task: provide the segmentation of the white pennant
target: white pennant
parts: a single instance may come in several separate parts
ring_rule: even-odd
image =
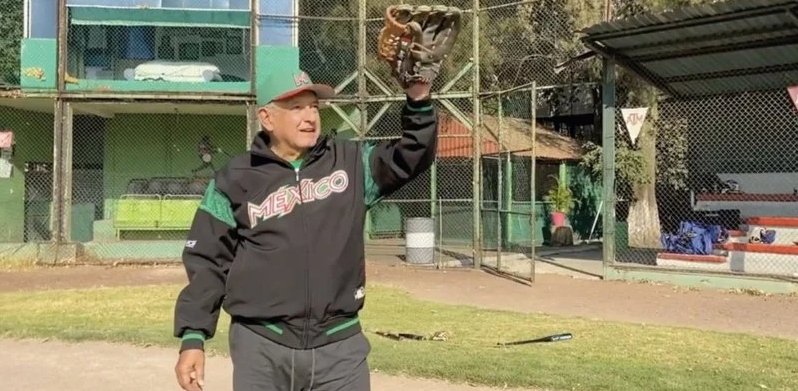
[[[635,145],[641,131],[648,112],[648,107],[642,107],[638,108],[622,108],[621,111],[625,124],[630,136],[633,145]]]
[[[787,88],[790,99],[795,108],[798,109],[798,85],[794,86],[791,86]]]

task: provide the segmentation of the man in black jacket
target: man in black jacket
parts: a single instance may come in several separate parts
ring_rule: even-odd
[[[232,159],[210,183],[192,224],[182,258],[190,281],[176,301],[174,335],[181,339],[180,357],[175,368],[180,387],[188,391],[200,391],[204,380],[204,342],[215,335],[221,307],[232,316],[229,339],[235,391],[284,391],[304,390],[333,391],[368,391],[370,386],[367,358],[371,348],[357,320],[365,299],[364,224],[367,209],[429,168],[435,156],[438,125],[436,112],[430,100],[430,84],[418,83],[408,86],[401,116],[402,130],[401,138],[372,145],[322,136],[317,100],[334,97],[334,88],[312,83],[308,75],[299,69],[277,70],[258,89],[259,116],[262,127],[248,152]]]

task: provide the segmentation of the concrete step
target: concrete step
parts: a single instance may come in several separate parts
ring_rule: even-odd
[[[767,244],[755,243],[727,243],[714,246],[718,250],[728,251],[731,270],[745,273],[779,275],[793,277],[798,277],[798,245]]]
[[[794,245],[735,243],[731,243],[719,244],[715,246],[716,255],[697,255],[662,253],[657,254],[657,266],[672,268],[729,272],[772,275],[792,277],[798,277],[798,245]]]
[[[714,255],[697,255],[666,253],[658,253],[656,262],[658,266],[674,268],[742,273],[776,275],[798,277],[798,217],[750,217],[743,220],[739,230],[729,230],[729,239],[726,243],[714,245]],[[748,243],[750,236],[759,237],[761,229],[774,229],[776,233],[776,240],[773,244]]]
[[[657,265],[663,267],[684,269],[709,270],[719,272],[731,272],[728,256],[720,255],[700,255],[669,253],[658,253],[656,261]]]
[[[756,217],[745,219],[740,226],[740,230],[734,231],[734,235],[730,235],[730,242],[737,243],[748,243],[750,238],[754,236],[758,238],[762,229],[772,229],[776,231],[776,238],[773,244],[784,245],[795,245],[798,241],[798,218],[782,217]]]
[[[798,217],[771,217],[764,216],[760,217],[748,217],[743,220],[743,224],[748,225],[752,225],[765,226],[769,228],[793,228],[798,229]]]

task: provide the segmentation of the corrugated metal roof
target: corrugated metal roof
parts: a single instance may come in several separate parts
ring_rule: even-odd
[[[646,13],[627,18],[601,22],[582,31],[589,35],[621,32],[627,30],[635,30],[643,27],[658,26],[669,23],[684,22],[693,19],[703,19],[720,15],[737,13],[745,11],[760,10],[770,7],[792,6],[796,5],[796,0],[729,0],[708,4],[688,6],[668,11],[656,13]]]
[[[629,18],[600,23],[584,30],[583,42],[596,52],[616,59],[619,64],[637,73],[670,94],[684,96],[695,96],[779,88],[798,83],[798,0],[732,0],[705,5],[691,6],[660,13],[643,14]]]
[[[531,136],[532,128],[529,120],[509,117],[504,117],[500,128],[498,116],[482,115],[483,135],[481,151],[483,155],[491,155],[503,152],[510,152],[519,156],[534,156],[540,160],[571,161],[580,160],[583,154],[581,146],[577,140],[560,134],[553,130],[537,125],[535,129],[535,141],[533,145]],[[462,157],[469,158],[473,156],[474,141],[469,128],[449,113],[439,112],[440,127],[437,156],[442,157]],[[503,139],[500,148],[497,137]]]

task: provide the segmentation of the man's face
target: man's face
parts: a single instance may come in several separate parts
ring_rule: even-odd
[[[273,102],[268,108],[261,108],[259,112],[262,125],[268,131],[276,146],[282,150],[290,151],[303,152],[315,145],[320,134],[321,127],[317,96],[312,92],[306,91],[288,99]]]

